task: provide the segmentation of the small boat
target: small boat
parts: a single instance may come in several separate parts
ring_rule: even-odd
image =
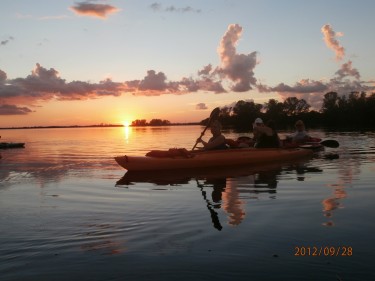
[[[26,143],[22,143],[8,142],[0,142],[0,149],[4,149],[17,148],[24,148],[25,144]]]
[[[151,151],[144,156],[121,156],[115,157],[116,162],[122,167],[129,171],[147,171],[189,169],[222,167],[248,165],[256,165],[268,163],[282,162],[307,157],[312,155],[313,151],[309,149],[293,148],[288,149],[278,148],[248,148],[202,151],[191,151],[181,148],[177,148],[166,151],[158,150]]]

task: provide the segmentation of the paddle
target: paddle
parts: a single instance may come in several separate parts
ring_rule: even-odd
[[[339,147],[339,142],[335,140],[323,140],[325,141],[321,141],[320,144],[327,147],[331,148],[335,148]]]
[[[205,128],[202,132],[199,138],[199,139],[202,138],[205,132],[208,128],[213,120],[214,120],[219,116],[220,112],[220,108],[218,107],[216,108],[211,112],[209,120],[206,127]],[[197,140],[193,148],[191,149],[194,150],[196,146],[198,143],[198,142]]]
[[[314,147],[314,145],[319,144],[323,146],[331,148],[335,148],[339,147],[339,145],[338,141],[334,140],[323,140],[325,141],[317,142],[306,142],[306,144],[305,145],[301,145],[300,147],[309,148],[309,146]]]
[[[198,179],[196,179],[197,185],[198,187],[201,191],[203,197],[206,203],[207,209],[209,210],[211,217],[212,222],[214,227],[215,228],[220,231],[222,230],[222,226],[219,219],[217,212],[215,212],[212,208],[211,204],[207,198],[206,195],[206,191],[203,190],[203,185],[199,183]]]

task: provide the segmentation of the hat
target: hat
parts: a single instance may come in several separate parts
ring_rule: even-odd
[[[255,124],[259,123],[263,123],[263,120],[260,118],[256,118],[254,122]]]

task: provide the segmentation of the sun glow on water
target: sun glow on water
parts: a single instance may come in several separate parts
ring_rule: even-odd
[[[124,125],[123,130],[124,134],[125,142],[128,143],[130,134],[131,134],[131,130],[130,123],[131,125],[130,121],[129,123],[124,122],[123,125]]]

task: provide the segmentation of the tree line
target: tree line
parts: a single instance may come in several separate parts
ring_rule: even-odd
[[[329,92],[324,95],[323,103],[320,110],[310,110],[311,106],[303,99],[299,99],[295,97],[289,97],[283,102],[272,99],[263,104],[254,103],[253,101],[246,101],[240,100],[232,107],[225,107],[220,109],[219,120],[224,127],[231,127],[240,130],[247,130],[251,129],[253,121],[258,117],[262,118],[266,123],[269,119],[274,121],[278,129],[289,129],[294,126],[295,122],[300,119],[304,121],[308,128],[325,127],[331,129],[371,129],[375,128],[375,93],[368,95],[364,92],[352,92],[347,95],[340,96],[335,92]],[[200,125],[207,125],[209,118],[200,121]]]
[[[171,122],[168,120],[157,119],[153,119],[149,122],[148,123],[146,119],[139,119],[132,121],[131,127],[132,126],[166,126],[171,125]]]

